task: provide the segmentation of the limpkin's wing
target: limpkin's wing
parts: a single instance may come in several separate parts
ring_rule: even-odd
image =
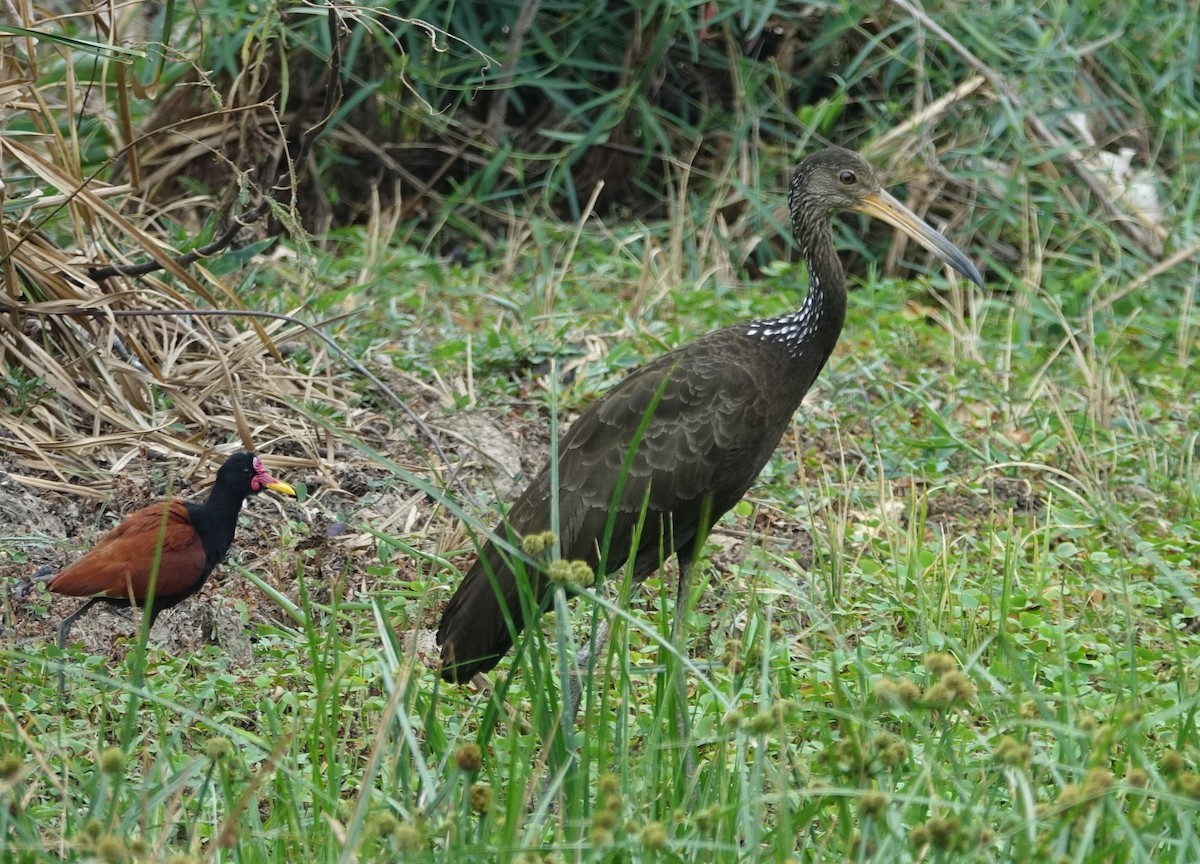
[[[598,544],[603,543],[610,511],[616,510],[605,568],[610,572],[625,561],[644,505],[647,510],[638,575],[643,576],[673,552],[684,548],[696,535],[737,502],[753,482],[782,432],[771,408],[760,396],[762,389],[755,366],[729,363],[731,333],[722,330],[657,360],[631,374],[572,423],[559,446],[559,536],[563,556],[598,563]],[[550,474],[548,465],[511,509],[508,524],[519,534],[550,529]],[[659,534],[663,519],[670,519],[671,536],[659,552]]]
[[[645,501],[647,509],[634,576],[641,579],[677,550],[688,557],[700,524],[705,530],[744,494],[773,450],[788,415],[761,398],[763,369],[752,363],[730,363],[728,352],[737,348],[737,334],[725,330],[709,335],[632,373],[573,422],[558,447],[559,521],[557,528],[562,556],[598,565],[600,545],[605,542],[610,510],[614,513],[604,570],[611,572],[626,561]],[[443,676],[460,682],[494,667],[511,645],[510,617],[518,632],[523,626],[521,581],[509,568],[499,548],[487,543],[445,610],[438,631],[438,643],[443,646]],[[548,464],[517,500],[495,531],[501,538],[551,530],[551,470]],[[537,571],[527,570],[529,590],[524,602],[540,609],[547,589]]]

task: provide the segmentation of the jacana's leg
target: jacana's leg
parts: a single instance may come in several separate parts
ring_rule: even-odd
[[[74,612],[63,619],[58,630],[57,642],[60,652],[65,650],[66,640],[71,627],[76,620],[95,604],[101,602],[103,598],[91,598]],[[60,696],[65,693],[65,661],[60,658],[59,685]]]
[[[63,619],[58,630],[58,638],[57,643],[60,650],[65,650],[65,643],[71,627],[75,621],[94,605],[103,601],[104,598],[91,598],[74,612]]]

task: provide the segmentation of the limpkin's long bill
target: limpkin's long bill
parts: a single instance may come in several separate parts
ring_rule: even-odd
[[[937,256],[967,278],[982,287],[983,279],[976,267],[958,248],[885,190],[880,189],[863,197],[854,209],[888,223]]]

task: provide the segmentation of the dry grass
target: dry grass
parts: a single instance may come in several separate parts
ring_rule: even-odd
[[[241,72],[230,81],[195,67],[171,90],[146,45],[161,49],[134,6],[73,15],[72,26],[104,35],[103,45],[45,35],[64,31],[64,17],[20,22],[39,34],[0,36],[0,102],[14,109],[0,129],[0,279],[0,353],[9,381],[0,396],[3,445],[22,473],[54,471],[36,482],[72,488],[107,483],[97,465],[119,466],[137,446],[196,457],[218,448],[269,447],[314,464],[331,448],[330,433],[297,414],[294,406],[307,400],[350,415],[357,400],[338,372],[347,361],[339,348],[284,320],[259,321],[238,296],[237,271],[216,273],[194,249],[224,245],[179,237],[179,223],[190,224],[207,239],[260,239],[286,225],[304,243],[299,224],[328,226],[331,211],[296,213],[304,173],[315,162],[297,153],[296,131],[321,127],[321,93],[308,77],[289,95],[287,116],[279,116],[274,98],[289,64],[266,34],[246,41]],[[767,142],[743,135],[729,140],[720,160],[694,151],[662,156],[669,167],[664,212],[669,228],[647,227],[645,237],[609,234],[640,260],[642,277],[629,310],[634,321],[653,315],[683,280],[735,282],[758,246],[775,244],[785,218],[781,207],[764,215],[755,191],[777,187]],[[892,179],[914,178],[909,204],[932,217],[959,238],[996,197],[987,178],[1018,176],[1019,165],[978,162],[975,182],[938,173],[938,155],[965,143],[933,137],[932,128],[947,129],[943,116],[969,102],[985,112],[1017,102],[998,72],[946,34],[947,42],[973,73],[962,85],[916,111],[910,120],[866,146]],[[1096,142],[1064,123],[1054,127],[1030,112],[1028,137],[1062,150],[1062,162],[1091,193],[1091,210],[1111,217],[1144,251],[1162,238],[1155,226],[1137,225],[1122,206],[1123,187],[1105,184],[1095,161]],[[363,179],[371,194],[337,190],[369,212],[370,233],[385,247],[412,210],[443,199],[418,197],[401,202],[392,192],[414,180],[356,121],[335,128],[331,147],[363,146],[378,151],[378,175]],[[971,293],[950,294],[941,318],[961,339],[962,355],[972,357],[986,316]],[[1046,253],[1032,223],[1026,248],[1015,249],[1011,234],[989,238],[993,260],[1030,262]],[[599,184],[580,188],[584,209],[556,264],[570,266],[581,234],[606,190]],[[518,269],[526,216],[494,210],[489,215],[505,224],[512,272]],[[441,152],[461,172],[479,168],[480,151]],[[314,355],[302,373],[285,356],[300,339]],[[162,89],[154,114],[141,122],[130,107],[154,97]],[[1166,270],[1195,254],[1193,245],[1160,262]],[[353,26],[376,26],[361,11],[342,9]],[[112,270],[143,262],[154,270],[135,277]],[[896,240],[885,268],[894,271],[906,252]],[[896,3],[936,34],[937,23],[903,3]],[[425,190],[449,170],[446,162],[424,179]],[[545,312],[556,307],[554,282],[543,296]],[[167,68],[186,66],[166,45]],[[346,32],[330,17],[331,44]],[[718,189],[708,200],[693,193],[707,184]],[[183,314],[194,311],[228,313],[219,319]],[[752,104],[735,100],[738,114],[752,114]],[[386,398],[400,402],[380,381],[372,382]],[[1097,379],[1096,387],[1111,393],[1117,385]],[[1039,282],[1036,266],[1025,277],[1030,286]],[[1025,291],[1014,291],[1014,303],[1027,303]],[[436,226],[449,217],[443,212],[429,217]],[[793,141],[799,153],[812,142]]]
[[[168,213],[149,198],[141,167],[143,150],[157,150],[162,135],[135,136],[129,105],[137,96],[129,69],[119,61],[139,52],[29,37],[6,39],[0,70],[5,83],[0,99],[20,110],[0,133],[4,218],[0,225],[0,345],[7,382],[0,419],[4,448],[24,483],[77,492],[104,486],[138,448],[192,457],[243,447],[285,451],[292,464],[314,464],[331,449],[328,433],[300,418],[294,406],[310,400],[344,415],[359,414],[335,353],[298,323],[282,319],[262,320],[239,300],[232,274],[220,277],[170,235]],[[252,205],[238,220],[226,209],[226,233],[231,238],[271,211],[280,222],[293,219],[284,206],[292,188],[257,189],[242,175],[238,179]],[[224,137],[191,139],[209,156],[218,156],[232,129],[245,137],[237,149],[247,153],[263,134],[264,123],[240,123],[245,113],[237,101],[202,118],[225,129]],[[111,44],[134,44],[134,9],[122,9],[114,19],[92,22],[111,27]],[[98,167],[87,167],[92,143],[78,134],[84,127],[112,144],[104,150],[115,154]],[[308,339],[313,357],[304,372],[286,360],[290,342]],[[60,57],[66,59],[66,75],[48,78],[44,70]],[[155,173],[182,174],[185,164],[158,162]],[[39,33],[55,32],[55,18],[35,22]],[[74,68],[91,68],[93,78],[76,78]],[[124,175],[128,182],[114,183],[99,178]],[[197,154],[179,151],[176,160],[194,159]],[[280,153],[287,153],[283,138],[274,143]]]

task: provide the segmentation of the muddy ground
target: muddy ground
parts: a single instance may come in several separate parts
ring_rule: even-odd
[[[338,453],[318,468],[274,474],[308,490],[303,502],[268,493],[247,498],[228,560],[216,570],[199,593],[159,616],[151,633],[152,642],[175,653],[217,643],[238,665],[250,660],[250,623],[288,620],[272,600],[236,573],[233,562],[255,572],[287,596],[297,599],[294,566],[301,555],[313,600],[323,601],[321,587],[340,579],[347,600],[370,591],[379,574],[378,540],[366,527],[438,554],[470,545],[458,522],[427,495],[398,481],[388,470],[372,465],[358,453]],[[45,490],[29,481],[53,477],[16,471],[0,450],[0,606],[4,642],[29,646],[53,642],[59,622],[83,601],[50,595],[40,583],[82,554],[129,513],[167,496],[202,501],[215,474],[216,461],[189,478],[182,463],[166,471],[161,455],[151,454],[130,460],[112,480],[108,495],[86,498]],[[463,486],[477,498],[471,510],[486,515],[496,499],[512,496],[545,454],[545,436],[521,417],[501,417],[495,412],[464,412],[440,418],[435,428]],[[126,611],[96,607],[74,624],[70,639],[91,654],[118,658],[128,649],[139,622]],[[421,477],[422,461],[406,442],[389,447],[389,454]],[[396,581],[414,577],[416,562],[404,555],[392,555]],[[166,495],[169,475],[174,496]]]
[[[422,492],[397,481],[396,477],[353,453],[343,453],[318,468],[275,474],[290,483],[307,487],[305,501],[288,500],[270,493],[248,498],[229,559],[254,572],[293,600],[299,596],[294,571],[300,555],[310,593],[318,603],[328,598],[326,587],[339,580],[345,600],[364,599],[379,585],[381,566],[395,568],[385,579],[395,585],[427,574],[418,560],[385,547],[383,563],[376,532],[400,538],[418,550],[450,556],[461,570],[471,564],[470,541],[456,518]],[[168,472],[175,476],[177,498],[202,498],[217,466],[209,464],[191,483],[182,471],[165,472],[160,456],[131,460],[114,480],[107,499],[85,499],[35,488],[14,472],[0,450],[0,598],[5,643],[28,648],[52,642],[60,620],[80,605],[79,599],[52,597],[39,582],[77,557],[129,513],[164,496]],[[540,466],[548,451],[547,425],[535,419],[482,411],[444,415],[433,425],[456,469],[456,480],[477,499],[467,508],[490,521],[496,501],[512,498]],[[239,576],[227,560],[196,595],[160,616],[151,633],[152,643],[177,654],[216,643],[236,667],[251,661],[254,623],[290,621],[270,598]],[[709,561],[715,572],[700,611],[716,612],[738,588],[720,575],[736,569],[745,539],[767,537],[772,552],[789,555],[805,569],[813,565],[813,545],[807,524],[771,506],[759,506],[751,518],[722,523],[710,538]],[[995,478],[973,488],[942,489],[926,498],[927,522],[977,522],[1011,509],[1028,512],[1041,506],[1037,492],[1027,481]],[[97,608],[76,622],[70,637],[90,654],[118,659],[132,646],[138,618]],[[448,591],[426,604],[406,626],[431,628],[457,577],[452,572],[437,575]],[[406,444],[390,444],[391,455],[421,477],[422,461]],[[896,518],[905,519],[903,503],[912,498],[907,480],[895,483]],[[831,465],[846,465],[846,454],[830,451],[819,456]],[[796,448],[790,432],[780,446]]]

